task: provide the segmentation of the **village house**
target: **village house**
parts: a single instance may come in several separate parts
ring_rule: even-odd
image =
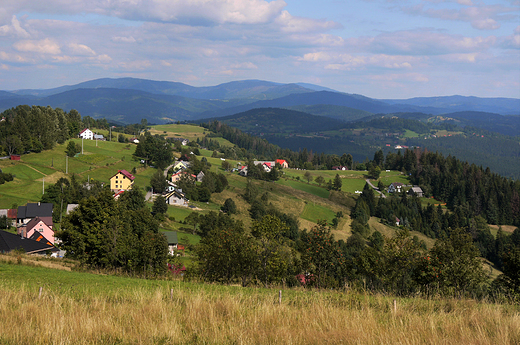
[[[44,255],[50,252],[58,252],[59,250],[54,246],[50,245],[45,241],[37,241],[27,238],[22,238],[18,235],[1,230],[0,231],[0,253],[7,253],[13,250],[17,250],[22,249],[28,254],[39,254]]]
[[[94,139],[94,134],[90,129],[86,128],[79,133],[78,137],[83,139],[92,140]]]
[[[269,172],[274,168],[276,163],[273,161],[253,161],[254,165],[261,165],[261,167],[265,170],[263,171]]]
[[[173,167],[173,171],[178,171],[187,169],[189,166],[190,165],[189,162],[183,161],[178,161]]]
[[[413,186],[408,192],[408,194],[413,195],[414,195],[420,198],[423,197],[424,194],[422,190],[419,186]]]
[[[197,174],[196,178],[197,182],[202,182],[204,178],[205,175],[203,171],[200,171],[199,174]]]
[[[43,236],[46,240],[52,244],[55,242],[54,232],[52,228],[48,225],[41,219],[38,217],[36,217],[23,226],[19,227],[19,234],[25,238],[30,238],[36,234]]]
[[[132,188],[135,178],[132,174],[127,171],[123,169],[124,170],[118,170],[118,172],[110,178],[110,187],[113,192],[123,190],[128,190]]]
[[[17,212],[17,224],[20,225],[26,224],[33,219],[37,217],[43,220],[52,230],[53,224],[52,218],[53,208],[53,203],[39,203],[29,203],[25,206],[19,206]]]
[[[279,159],[275,160],[276,165],[277,164],[280,164],[281,167],[285,169],[287,169],[289,167],[287,161],[282,159]]]
[[[334,166],[333,165],[332,170],[345,171],[350,169],[346,166]]]
[[[388,192],[391,193],[399,193],[401,192],[404,185],[403,183],[395,182],[391,184],[390,185],[388,188]]]
[[[178,249],[178,236],[176,231],[161,231],[161,234],[165,235],[168,245],[168,254],[173,256],[175,251]]]
[[[181,178],[183,176],[188,176],[194,179],[195,182],[197,178],[197,176],[193,174],[188,174],[187,172],[181,171],[176,172],[178,173],[173,174],[171,178],[171,182],[176,183],[174,182],[178,182]]]
[[[17,216],[17,209],[0,209],[0,217],[6,216],[5,217],[7,218],[9,226],[16,226]]]
[[[175,141],[180,141],[182,146],[184,146],[188,145],[189,141],[189,139],[174,137],[168,137]]]
[[[174,191],[168,192],[164,195],[163,196],[165,199],[167,204],[171,205],[182,206],[188,206],[189,202],[190,201],[186,198],[184,193],[182,193],[182,190],[176,189]]]

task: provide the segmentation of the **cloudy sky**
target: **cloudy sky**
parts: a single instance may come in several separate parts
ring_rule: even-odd
[[[520,0],[272,0],[8,0],[0,0],[0,90],[13,90],[25,88],[49,88],[100,78],[132,77],[182,82],[194,86],[208,86],[236,80],[258,79],[284,83],[306,82],[376,98],[407,98],[420,96],[469,95],[484,97],[520,97]]]

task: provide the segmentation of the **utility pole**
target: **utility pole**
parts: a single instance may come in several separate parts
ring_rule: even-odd
[[[68,174],[68,156],[66,156],[66,174]]]
[[[81,152],[83,156],[83,136],[82,138],[82,152]]]
[[[42,182],[43,182],[42,187],[42,194],[44,194],[44,179],[43,177]]]

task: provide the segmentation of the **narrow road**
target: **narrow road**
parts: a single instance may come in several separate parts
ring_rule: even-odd
[[[167,178],[167,174],[169,169],[175,165],[173,164],[172,164],[169,166],[164,170],[164,174],[165,178]]]
[[[381,198],[386,198],[386,195],[381,192],[378,188],[371,183],[369,179],[366,179],[366,182],[378,193],[383,197]]]

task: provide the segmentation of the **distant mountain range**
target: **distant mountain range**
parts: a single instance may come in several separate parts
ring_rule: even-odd
[[[235,114],[258,108],[284,108],[332,118],[343,121],[352,121],[375,114],[408,113],[421,113],[427,115],[439,115],[460,112],[470,117],[473,112],[493,113],[495,115],[520,115],[520,99],[502,98],[485,98],[457,96],[417,98],[397,100],[378,100],[359,95],[338,92],[328,88],[306,83],[284,84],[258,80],[236,81],[209,87],[194,87],[183,83],[130,78],[109,79],[105,78],[51,89],[35,90],[0,91],[0,111],[22,104],[58,107],[68,111],[75,108],[84,116],[106,119],[123,123],[136,123],[145,118],[151,123],[165,123],[175,121],[192,121],[205,118],[216,118]],[[478,123],[486,123],[485,119],[478,119]],[[466,119],[470,124],[472,119]]]

